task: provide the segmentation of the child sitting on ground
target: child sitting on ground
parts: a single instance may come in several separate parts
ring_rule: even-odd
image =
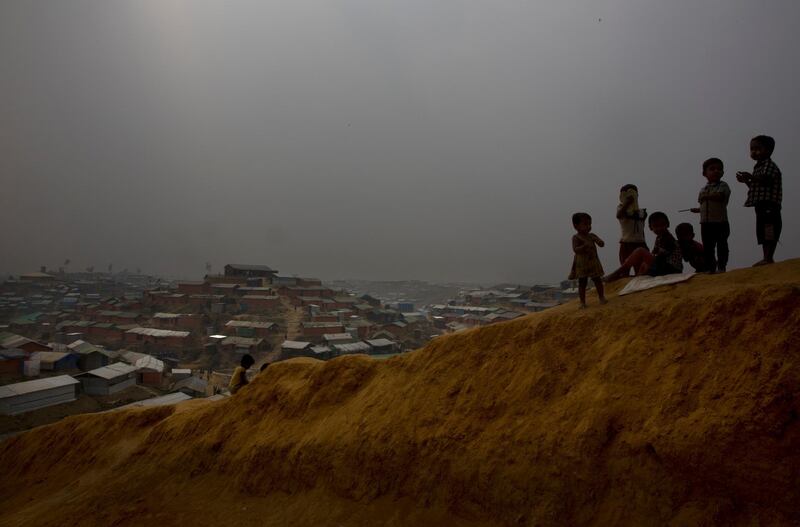
[[[638,188],[632,184],[626,184],[620,190],[620,203],[617,208],[616,216],[619,221],[621,230],[621,235],[619,253],[619,260],[621,265],[637,248],[648,248],[645,242],[644,221],[647,217],[646,209],[640,209],[638,201]]]
[[[591,278],[596,287],[601,305],[607,303],[604,294],[604,288],[601,278],[604,272],[598,256],[596,246],[604,247],[604,242],[596,235],[591,233],[591,225],[592,219],[590,215],[581,211],[572,215],[572,224],[577,232],[572,239],[572,246],[575,253],[569,280],[578,279],[580,303],[581,308],[586,308],[586,290],[589,278]]]
[[[750,156],[756,163],[752,173],[742,172],[737,172],[737,180],[746,184],[748,189],[745,207],[754,207],[756,215],[756,227],[758,244],[762,245],[763,259],[753,266],[769,264],[774,262],[774,254],[782,229],[781,205],[782,199],[782,178],[781,171],[771,159],[775,144],[775,140],[771,137],[764,135],[758,135],[750,141]]]
[[[700,213],[700,226],[702,243],[705,251],[705,262],[710,273],[718,272],[725,272],[729,256],[728,241],[730,230],[727,213],[727,206],[731,192],[729,186],[721,180],[724,173],[723,162],[717,158],[710,158],[703,163],[703,175],[707,180],[707,184],[701,189],[698,199],[701,207],[691,208],[691,212]]]
[[[636,249],[617,270],[605,277],[605,281],[610,282],[628,276],[631,269],[638,275],[659,276],[682,272],[683,266],[680,247],[674,237],[669,231],[669,220],[664,212],[654,212],[649,218],[649,227],[656,237],[655,243],[652,252],[642,248]]]
[[[695,240],[695,233],[691,224],[687,223],[681,223],[675,227],[675,233],[682,255],[683,261],[687,262],[694,268],[696,272],[706,272],[710,269],[706,264],[704,246]]]
[[[240,366],[236,367],[232,375],[229,385],[229,390],[231,394],[235,394],[243,387],[248,384],[247,371],[255,362],[254,358],[248,354],[242,356],[240,362]]]

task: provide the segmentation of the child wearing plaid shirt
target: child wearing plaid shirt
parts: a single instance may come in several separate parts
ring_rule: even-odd
[[[756,231],[758,244],[762,245],[763,259],[753,266],[758,266],[773,263],[775,250],[782,230],[781,206],[782,196],[782,177],[780,168],[770,159],[775,147],[775,142],[773,138],[765,135],[760,135],[753,138],[750,143],[750,151],[751,157],[756,163],[752,173],[742,172],[737,172],[737,180],[746,184],[748,188],[747,198],[745,203],[745,207],[754,207],[756,215]]]

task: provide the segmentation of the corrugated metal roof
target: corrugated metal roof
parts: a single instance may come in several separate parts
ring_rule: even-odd
[[[13,348],[17,348],[28,343],[35,342],[31,339],[12,333],[5,332],[0,334],[0,347],[9,349]]]
[[[31,354],[31,360],[38,360],[44,362],[56,362],[62,359],[70,354],[70,353],[50,351],[39,351]]]
[[[337,322],[301,322],[301,326],[305,328],[331,328],[342,327],[342,324]]]
[[[187,331],[179,331],[138,327],[129,330],[125,333],[138,334],[160,338],[169,337],[188,337],[191,333]]]
[[[365,353],[370,351],[371,347],[367,344],[363,342],[354,342],[356,343],[338,344],[334,344],[332,347],[341,353]]]
[[[246,295],[242,297],[242,300],[276,300],[280,297],[276,295]]]
[[[197,376],[193,376],[179,381],[175,383],[173,387],[173,391],[176,391],[185,388],[198,392],[205,393],[207,388],[207,381]]]
[[[9,349],[5,350],[0,350],[0,357],[11,360],[12,359],[26,358],[28,354],[25,351],[18,349]]]
[[[0,398],[13,397],[19,395],[41,391],[71,385],[78,384],[79,381],[68,375],[61,375],[61,376],[39,379],[12,384],[0,386]]]
[[[253,328],[268,329],[275,326],[275,323],[271,322],[243,321],[245,320],[231,320],[226,323],[226,327],[234,327]]]
[[[256,346],[263,342],[263,339],[257,338],[252,338],[231,336],[226,338],[222,340],[221,345],[225,346],[230,345],[248,347],[252,346]]]
[[[105,310],[103,311],[99,311],[97,315],[105,316],[121,318],[131,318],[131,319],[140,317],[141,315],[140,313],[134,312],[117,311],[109,310]]]
[[[176,319],[180,317],[181,316],[180,314],[172,313],[166,313],[158,312],[153,315],[153,318],[160,319]]]
[[[333,334],[324,334],[323,339],[327,341],[347,340],[351,340],[354,338],[348,333],[337,333]]]
[[[269,267],[265,265],[259,265],[237,264],[229,264],[225,266],[231,268],[231,269],[243,271],[258,271],[273,272],[277,273],[277,270],[274,270]]]
[[[295,341],[287,340],[281,344],[281,348],[299,350],[303,350],[311,346],[310,342]]]
[[[149,356],[139,352],[123,350],[120,350],[119,353],[122,359],[130,364],[135,364],[136,361],[144,357]]]
[[[134,364],[135,367],[139,369],[146,369],[158,372],[164,372],[165,368],[164,362],[153,357],[149,355],[144,355],[143,357],[137,360]]]
[[[83,354],[87,354],[96,351],[102,351],[101,348],[90,343],[82,340],[77,340],[67,345],[67,348],[77,353]]]
[[[378,339],[366,340],[366,343],[373,347],[383,347],[396,345],[393,341],[383,338]]]
[[[88,371],[87,374],[109,380],[122,376],[128,375],[137,371],[138,367],[119,362],[107,366]]]

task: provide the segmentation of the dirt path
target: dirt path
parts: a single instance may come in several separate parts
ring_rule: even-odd
[[[282,297],[281,301],[286,311],[287,340],[292,340],[296,338],[300,335],[300,323],[303,319],[303,312],[295,308],[286,297]]]

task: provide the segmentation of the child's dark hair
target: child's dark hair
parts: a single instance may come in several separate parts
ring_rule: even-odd
[[[632,189],[638,192],[638,188],[636,185],[632,184],[626,184],[621,187],[620,192],[625,192],[631,189]]]
[[[717,164],[723,167],[724,167],[724,164],[721,159],[714,157],[708,159],[703,162],[702,167],[703,172],[705,172],[709,167],[713,165],[717,165]]]
[[[582,212],[577,212],[572,215],[572,221],[573,227],[577,227],[582,221],[587,220],[591,222],[592,218],[588,213]]]
[[[773,153],[775,146],[775,141],[772,137],[765,135],[760,135],[753,137],[751,141],[757,142],[763,147],[771,154]]]
[[[240,365],[246,369],[250,368],[255,362],[254,358],[249,354],[246,354],[241,357]]]
[[[669,227],[669,220],[667,216],[664,212],[656,211],[658,212],[653,212],[649,217],[649,221],[648,225],[652,225],[655,221],[659,220],[663,220],[666,222],[666,226]]]
[[[676,236],[680,237],[684,235],[694,235],[694,231],[693,226],[689,223],[681,223],[676,226],[675,230]]]

